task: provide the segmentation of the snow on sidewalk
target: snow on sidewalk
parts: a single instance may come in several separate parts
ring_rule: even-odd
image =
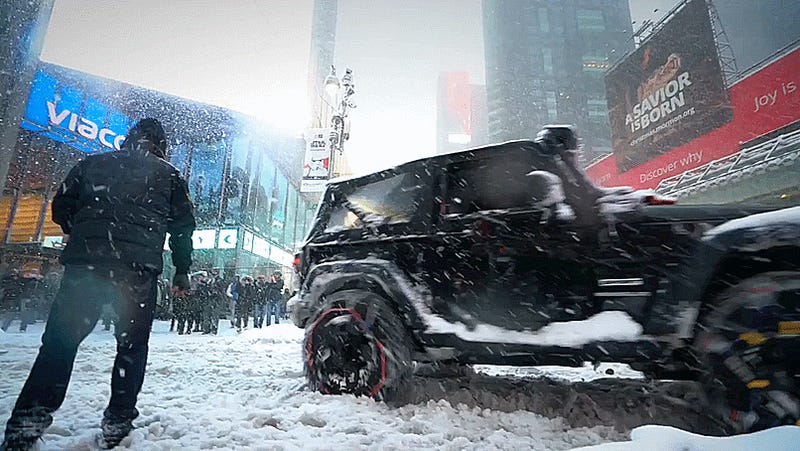
[[[510,449],[557,450],[592,445],[626,438],[609,427],[570,428],[563,419],[549,419],[526,411],[506,412],[452,405],[444,401],[394,408],[366,399],[347,396],[325,396],[305,390],[301,356],[302,330],[286,324],[248,331],[238,335],[223,322],[220,336],[180,336],[168,332],[168,323],[158,322],[154,325],[147,375],[138,405],[141,415],[134,423],[139,428],[121,444],[123,448],[163,450],[174,449],[390,449]],[[108,399],[110,375],[115,346],[113,335],[98,328],[86,340],[79,351],[66,401],[45,435],[44,450],[68,449],[91,450],[91,439],[99,430],[98,424]],[[0,335],[0,362],[0,421],[5,422],[36,354],[43,325],[37,322],[24,334],[14,332]]]
[[[631,433],[631,441],[602,444],[578,449],[574,451],[637,451],[641,450],[656,451],[749,451],[758,450],[781,451],[796,451],[800,442],[800,428],[796,426],[783,426],[750,434],[730,437],[708,437],[665,426],[646,425],[635,429]]]

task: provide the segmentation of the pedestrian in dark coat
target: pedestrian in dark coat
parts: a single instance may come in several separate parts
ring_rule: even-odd
[[[187,333],[191,333],[190,312],[190,295],[182,296],[173,296],[173,313],[176,320],[177,332],[180,335]]]
[[[267,306],[268,285],[266,276],[260,275],[255,282],[255,294],[253,302],[253,315],[254,327],[262,329]]]
[[[31,271],[26,271],[20,277],[15,274],[10,278],[5,281],[5,286],[2,303],[4,312],[2,324],[0,324],[0,329],[6,332],[17,313],[20,321],[19,332],[26,332],[27,326],[34,323],[36,318],[37,303],[43,301],[44,292],[41,288],[38,273]]]
[[[132,420],[138,416],[136,402],[143,383],[148,352],[148,344],[156,302],[156,280],[162,269],[162,248],[167,232],[176,273],[172,289],[179,295],[189,287],[187,273],[191,265],[192,235],[195,228],[193,209],[185,182],[176,168],[165,161],[167,142],[164,130],[157,120],[145,119],[138,122],[129,132],[121,150],[89,156],[72,168],[52,201],[52,218],[69,238],[61,256],[65,271],[42,337],[42,346],[8,420],[2,449],[31,449],[52,422],[52,415],[63,403],[79,345],[94,328],[104,303],[111,302],[119,320],[115,330],[117,353],[112,372],[111,397],[101,422],[103,446],[114,447],[133,429]]]
[[[203,272],[198,272],[191,277],[190,284],[190,291],[188,294],[188,323],[187,334],[190,334],[192,331],[197,332],[201,332],[201,324],[203,316],[202,305],[200,298],[200,294],[201,278],[205,276]]]
[[[282,296],[281,311],[283,320],[284,319],[289,319],[288,309],[287,306],[288,302],[291,297],[291,294],[288,288],[284,288],[284,290]]]
[[[244,276],[238,289],[238,299],[236,305],[236,327],[238,331],[241,331],[242,327],[246,329],[248,326],[248,322],[253,302],[256,296],[256,288],[252,277],[248,276]]]
[[[0,284],[2,291],[0,294],[0,329],[5,332],[10,326],[19,311],[20,296],[22,289],[22,281],[16,268],[3,278]]]
[[[275,324],[279,324],[282,313],[281,312],[283,283],[282,274],[280,271],[276,270],[272,275],[267,293],[268,304],[267,315],[267,326],[271,325],[271,317],[275,316]]]
[[[201,329],[203,334],[216,334],[217,326],[219,319],[217,304],[216,286],[212,277],[203,277],[198,288],[198,301],[201,305],[202,319]]]

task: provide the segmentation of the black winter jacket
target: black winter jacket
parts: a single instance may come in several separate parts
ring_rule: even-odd
[[[277,301],[281,300],[282,296],[282,291],[284,286],[284,282],[282,278],[278,279],[274,279],[269,282],[266,296],[268,301]]]
[[[195,227],[193,208],[185,182],[177,169],[162,158],[166,144],[163,130],[159,124],[142,127],[143,120],[129,132],[122,150],[88,157],[73,167],[52,202],[52,220],[60,225],[64,233],[70,235],[61,257],[63,264],[83,264],[116,263],[141,265],[156,272],[162,271],[162,251],[166,232],[170,234],[169,246],[172,251],[172,260],[178,274],[186,274],[191,264],[192,242],[191,237]]]

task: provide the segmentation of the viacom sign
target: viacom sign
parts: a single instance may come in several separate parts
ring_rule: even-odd
[[[127,116],[88,96],[73,87],[60,82],[55,76],[40,69],[36,74],[32,86],[24,119],[20,127],[39,133],[56,141],[63,142],[84,152],[91,153],[119,150],[125,138],[125,134],[130,127],[131,121]]]
[[[119,150],[126,136],[117,133],[110,129],[106,128],[99,129],[98,124],[92,121],[66,109],[57,113],[57,107],[54,102],[46,101],[49,119],[49,123],[59,127],[66,128],[74,133],[76,132],[83,137],[90,140],[99,140],[100,144],[109,148]],[[69,116],[69,119],[65,126],[65,121]]]

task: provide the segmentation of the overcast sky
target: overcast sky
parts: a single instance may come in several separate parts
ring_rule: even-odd
[[[300,133],[308,123],[306,83],[309,52],[312,0],[56,0],[41,59],[79,70],[259,116],[268,123]],[[484,83],[481,0],[339,0],[335,64],[343,70],[346,65],[354,69],[357,108],[352,112],[351,140],[345,144],[353,170],[364,172],[435,152],[436,100],[437,77],[442,71],[467,70],[473,83]],[[633,21],[660,17],[678,0],[630,0]]]

